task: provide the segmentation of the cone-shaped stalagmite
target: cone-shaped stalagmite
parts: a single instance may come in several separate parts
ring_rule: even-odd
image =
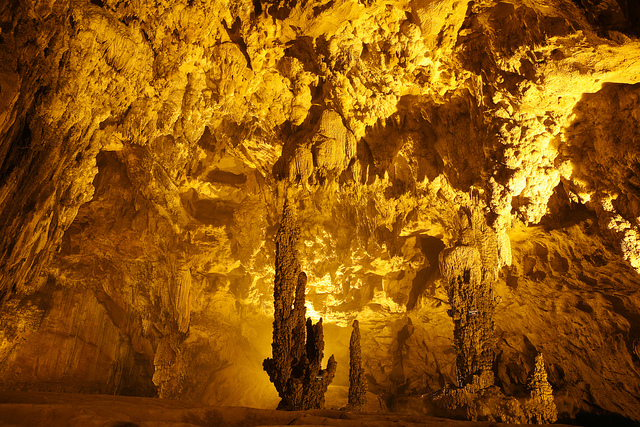
[[[349,378],[350,384],[348,396],[348,404],[350,408],[360,411],[366,402],[366,386],[361,356],[360,335],[359,324],[358,320],[354,320],[349,349],[350,353],[350,363]]]
[[[295,222],[294,206],[286,202],[282,220],[276,236],[276,250],[274,296],[274,311],[272,357],[264,360],[263,367],[281,397],[278,409],[301,410],[320,408],[324,405],[324,395],[335,374],[337,364],[331,355],[326,371],[321,369],[324,348],[322,320],[314,325],[309,318],[305,324],[306,311],[305,304],[306,273],[302,272],[295,247],[299,238],[299,230]],[[306,347],[305,344],[305,328],[306,330]]]
[[[536,366],[529,380],[528,385],[532,397],[525,403],[525,413],[529,421],[537,424],[552,423],[557,420],[557,408],[553,399],[552,388],[547,379],[547,374],[543,356],[541,353],[536,356]]]

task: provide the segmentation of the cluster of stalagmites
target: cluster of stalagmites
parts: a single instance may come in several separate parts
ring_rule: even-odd
[[[459,388],[452,389],[446,388],[437,393],[433,399],[438,415],[456,418],[462,418],[477,421],[494,421],[521,424],[526,423],[543,424],[552,423],[557,420],[557,409],[553,399],[552,388],[548,381],[542,354],[538,354],[534,371],[530,377],[528,385],[530,393],[529,398],[519,398],[511,396],[505,396],[497,386],[487,386],[488,382],[493,380],[493,376],[485,374],[481,377],[475,377],[473,381]]]
[[[456,350],[457,388],[446,388],[433,395],[432,400],[437,414],[449,417],[517,423],[551,423],[557,420],[557,411],[541,353],[536,358],[536,365],[529,381],[530,398],[506,397],[494,383],[493,363],[494,355],[494,314],[497,303],[493,290],[497,275],[498,254],[496,234],[487,223],[476,199],[471,207],[460,211],[464,225],[461,230],[457,245],[440,253],[440,270],[445,280],[450,306],[449,313],[454,322],[454,343]],[[324,407],[324,395],[335,374],[337,365],[332,354],[325,369],[321,368],[324,347],[322,319],[316,324],[306,318],[305,295],[307,276],[301,269],[296,248],[299,236],[293,204],[285,203],[281,224],[276,236],[276,257],[274,291],[273,357],[264,360],[263,366],[281,397],[279,409],[302,410]],[[366,402],[366,385],[361,355],[359,322],[355,319],[349,345],[350,358],[348,404],[345,409],[361,410]]]
[[[314,325],[310,319],[306,319],[305,292],[307,278],[300,265],[296,248],[299,237],[299,229],[295,223],[294,205],[285,203],[281,224],[276,236],[276,252],[274,294],[274,311],[272,357],[264,360],[263,367],[268,374],[281,399],[277,409],[302,410],[320,408],[324,407],[324,395],[335,374],[337,364],[332,354],[325,369],[321,368],[324,346],[322,319]]]
[[[308,276],[301,270],[296,246],[299,236],[299,229],[296,224],[294,205],[285,202],[282,221],[276,236],[276,257],[274,291],[273,357],[264,360],[263,366],[277,390],[281,399],[278,409],[301,410],[320,408],[324,407],[324,395],[335,374],[337,366],[333,354],[329,359],[326,370],[321,368],[324,348],[322,318],[317,324],[313,324],[310,318],[306,320],[305,291]],[[353,410],[361,410],[366,402],[366,386],[361,354],[359,322],[355,319],[350,340],[350,358],[348,404],[347,408]]]
[[[477,420],[486,420],[510,423],[551,423],[557,420],[557,411],[553,398],[551,386],[548,382],[542,355],[537,356],[535,369],[529,382],[530,398],[525,400],[506,396],[495,386],[492,368],[494,356],[494,314],[497,303],[493,290],[497,275],[498,257],[496,234],[487,224],[484,216],[476,203],[470,209],[463,209],[462,216],[467,223],[461,234],[458,245],[442,251],[440,255],[440,270],[446,282],[448,297],[451,308],[449,312],[454,322],[454,345],[456,349],[456,362],[458,388],[452,389],[446,388],[435,394],[433,401],[437,410],[441,415]]]

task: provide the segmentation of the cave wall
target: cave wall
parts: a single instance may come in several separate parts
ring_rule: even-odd
[[[212,404],[275,407],[278,397],[260,363],[270,352],[276,232],[287,191],[297,202],[301,260],[308,277],[307,314],[324,322],[327,354],[335,354],[339,367],[326,404],[346,404],[349,328],[354,318],[360,321],[363,362],[369,390],[392,409],[422,410],[419,396],[457,382],[454,325],[437,256],[462,238],[466,224],[460,208],[478,207],[495,234],[496,354],[494,369],[497,384],[510,394],[522,393],[538,352],[544,352],[561,417],[584,411],[614,412],[640,421],[640,275],[638,145],[640,125],[640,50],[633,8],[624,2],[411,0],[392,3],[346,0],[308,2],[188,1],[143,3],[74,0],[14,2],[0,6],[0,332],[0,388],[9,389],[81,391],[184,398]]]

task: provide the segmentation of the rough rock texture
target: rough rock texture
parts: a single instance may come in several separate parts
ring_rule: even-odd
[[[392,410],[427,411],[422,397],[459,382],[449,281],[438,266],[441,251],[477,249],[485,272],[494,271],[494,387],[506,396],[528,398],[527,381],[538,353],[544,353],[559,418],[616,415],[640,421],[640,185],[638,163],[640,124],[640,49],[637,7],[633,1],[511,0],[400,0],[393,2],[348,0],[289,2],[183,0],[154,2],[25,0],[0,4],[0,387],[8,390],[79,391],[174,397],[208,404],[276,407],[279,398],[260,364],[271,352],[276,231],[285,197],[296,198],[300,228],[300,264],[306,275],[306,313],[315,321],[322,317],[326,351],[338,362],[333,390],[346,391],[350,324],[356,317],[360,320],[362,359],[369,391]],[[495,243],[491,263],[469,234],[468,208],[475,205]]]
[[[360,340],[361,338],[358,319],[353,321],[352,330],[349,346],[349,379],[348,408],[355,410],[362,410],[366,402],[366,391],[367,391],[365,374],[362,365],[362,358]]]
[[[296,410],[323,409],[327,389],[334,377],[337,366],[333,355],[329,358],[326,370],[321,368],[324,351],[324,343],[322,318],[314,325],[310,318],[306,320],[305,295],[307,277],[300,267],[297,248],[300,232],[296,223],[295,209],[291,202],[285,202],[280,226],[276,235],[276,248],[274,294],[274,311],[272,357],[264,360],[263,367],[281,398],[278,409]]]

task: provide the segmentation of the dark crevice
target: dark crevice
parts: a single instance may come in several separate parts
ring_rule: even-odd
[[[248,54],[247,50],[247,46],[241,34],[241,29],[242,23],[239,17],[237,17],[230,29],[225,20],[221,21],[229,37],[233,43],[237,45],[245,58],[247,62],[247,67],[252,70],[251,60]]]
[[[31,144],[32,134],[29,126],[26,122],[19,137],[11,145],[7,154],[0,168],[0,181],[5,181],[11,173],[27,156],[25,156],[26,152]]]
[[[254,10],[255,16],[257,17],[261,15],[263,10],[262,7],[261,1],[259,0],[253,0]]]

